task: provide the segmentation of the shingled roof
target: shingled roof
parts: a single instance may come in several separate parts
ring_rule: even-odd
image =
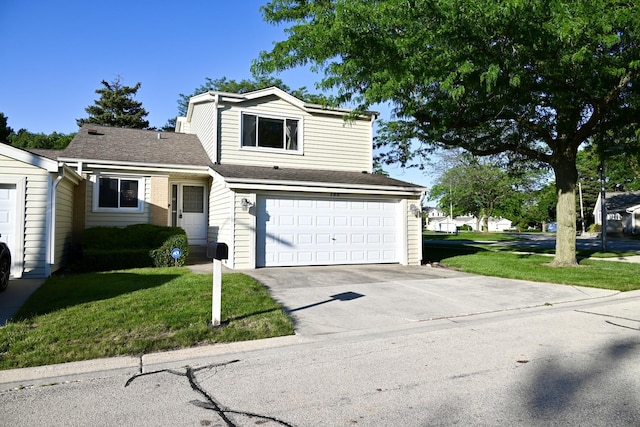
[[[240,165],[220,164],[212,166],[215,171],[228,180],[275,181],[280,181],[310,183],[327,183],[351,185],[396,187],[413,191],[417,191],[423,188],[417,185],[380,175],[376,174],[327,170],[305,169],[270,167],[263,167]]]
[[[606,193],[606,207],[608,212],[624,212],[628,208],[635,206],[640,205],[640,190],[635,192],[616,192]]]
[[[78,132],[67,148],[60,154],[58,158],[121,162],[125,163],[138,163],[172,165],[210,166],[212,164],[201,143],[196,135],[190,134],[110,127],[89,124],[85,124]]]

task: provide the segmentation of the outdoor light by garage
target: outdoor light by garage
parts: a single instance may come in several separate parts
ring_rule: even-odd
[[[225,260],[228,259],[228,245],[221,242],[210,242],[207,247],[207,257],[213,259],[213,275],[212,298],[212,311],[211,326],[215,327],[220,326],[221,316],[221,283],[222,267],[221,260]]]

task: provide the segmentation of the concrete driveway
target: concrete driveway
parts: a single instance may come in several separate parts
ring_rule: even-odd
[[[265,268],[244,272],[264,284],[270,291],[272,296],[285,307],[294,320],[297,334],[304,336],[314,336],[350,332],[364,332],[374,329],[404,327],[431,320],[457,318],[477,314],[494,313],[560,304],[615,295],[617,291],[505,279],[472,275],[435,267],[388,265],[358,265],[352,266]]]

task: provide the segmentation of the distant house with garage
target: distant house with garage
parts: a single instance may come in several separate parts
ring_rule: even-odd
[[[81,242],[82,230],[95,226],[123,226],[140,223],[180,226],[186,230],[191,245],[204,245],[212,241],[225,242],[229,248],[229,259],[224,262],[230,269],[251,269],[256,267],[381,263],[419,264],[422,259],[421,206],[426,190],[419,186],[372,173],[372,143],[375,112],[347,118],[349,111],[305,103],[276,87],[243,94],[208,92],[191,98],[186,116],[178,118],[175,133],[84,125],[66,150],[44,157],[11,147],[4,149],[13,156],[0,158],[24,177],[28,169],[37,168],[49,174],[45,180],[50,183],[61,177],[56,189],[62,185],[73,189],[67,212],[73,232],[68,245]],[[26,247],[14,244],[13,249],[24,255],[13,270],[43,276],[51,273],[51,268],[31,269]],[[55,195],[50,190],[27,195],[26,190],[14,196],[20,205],[36,197],[43,206]],[[10,205],[19,221],[24,224],[30,211]],[[25,242],[25,227],[15,227],[14,239]],[[1,168],[0,186],[15,183]],[[56,248],[51,247],[48,262],[58,256]],[[23,188],[31,188],[31,178],[24,178]]]
[[[430,207],[425,208],[427,222],[426,220],[425,228],[430,231],[441,232],[455,232],[461,229],[465,229],[477,232],[479,224],[481,230],[484,225],[483,218],[479,221],[474,215],[467,215],[457,216],[452,218],[438,208]],[[488,231],[505,231],[511,229],[512,225],[512,221],[508,219],[500,217],[490,217],[488,223]]]
[[[640,190],[633,192],[609,192],[605,193],[605,205],[607,232],[612,233],[637,234],[640,233]],[[593,213],[596,224],[602,225],[602,209],[601,196],[599,193]]]

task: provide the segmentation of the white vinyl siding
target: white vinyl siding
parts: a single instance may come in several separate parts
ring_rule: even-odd
[[[419,198],[414,199],[408,199],[406,203],[407,205],[406,213],[407,217],[406,227],[407,245],[407,259],[404,261],[409,265],[420,265],[422,261],[422,248],[423,244],[422,233],[422,222],[421,213],[417,218],[410,208],[412,204],[419,208],[421,207]]]
[[[63,264],[69,261],[71,255],[72,249],[73,213],[73,200],[75,185],[67,180],[63,180],[58,185],[56,191],[55,239],[54,254],[53,264],[51,268],[51,272],[57,271]]]
[[[353,171],[372,171],[372,125],[369,119],[363,120],[345,121],[343,117],[334,115],[309,114],[278,98],[274,97],[251,103],[247,102],[220,110],[220,141],[221,145],[220,164],[240,164],[270,167],[276,165],[282,167]],[[269,152],[257,149],[242,149],[241,144],[241,112],[259,115],[274,115],[301,119],[299,133],[302,144],[302,154],[294,151]]]
[[[255,268],[256,216],[256,197],[254,193],[240,192],[235,194],[234,201],[235,221],[233,245],[234,249],[234,268]],[[245,208],[242,207],[242,198],[247,199],[251,204]]]
[[[0,156],[0,182],[24,182],[24,193],[20,194],[20,185],[17,185],[16,200],[18,206],[24,206],[24,212],[18,212],[16,219],[19,223],[19,229],[22,235],[13,236],[15,242],[12,255],[20,271],[12,271],[12,275],[27,278],[36,278],[45,277],[47,231],[46,227],[47,215],[47,197],[50,179],[49,174],[46,170],[5,156]]]
[[[233,257],[233,212],[232,208],[233,192],[224,187],[222,180],[219,178],[214,178],[211,188],[209,200],[209,221],[207,241],[210,242],[216,241],[226,243],[229,248],[229,257]],[[232,268],[233,258],[225,262]]]
[[[183,129],[183,133],[189,133],[197,135],[210,159],[215,162],[217,158],[217,145],[215,139],[215,134],[214,127],[216,122],[215,119],[215,107],[214,102],[194,104],[191,120],[188,124],[188,128]]]

